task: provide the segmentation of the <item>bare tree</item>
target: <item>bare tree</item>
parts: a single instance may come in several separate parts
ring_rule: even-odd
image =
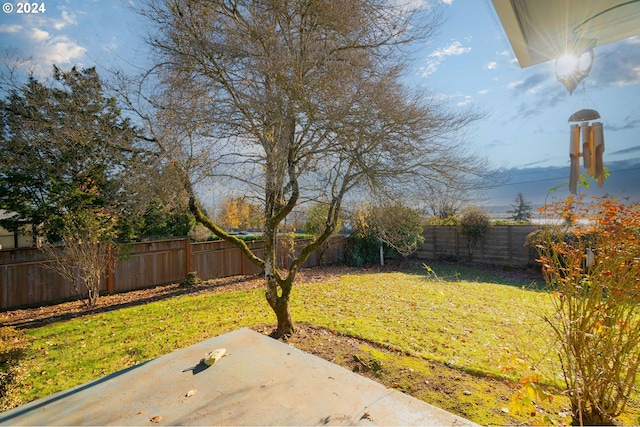
[[[413,6],[416,2],[347,0],[266,0],[248,1],[148,0],[141,11],[156,27],[149,40],[157,55],[157,66],[146,77],[135,100],[129,92],[127,102],[145,118],[151,136],[171,164],[175,166],[188,193],[191,209],[197,220],[224,239],[240,247],[250,260],[265,271],[267,300],[277,317],[277,328],[272,335],[278,337],[295,332],[288,304],[296,273],[311,252],[322,245],[335,230],[344,197],[351,192],[398,192],[409,186],[425,186],[432,181],[448,182],[479,167],[477,162],[462,155],[462,148],[450,137],[479,116],[472,111],[451,111],[427,93],[418,93],[403,86],[402,75],[410,49],[435,31],[442,18],[436,10]],[[229,235],[202,211],[197,189],[207,180],[228,180],[262,201],[265,254],[257,257],[241,240]],[[278,230],[297,205],[314,200],[326,200],[328,208],[322,231],[283,269],[277,269]],[[138,103],[142,98],[149,110]]]
[[[64,240],[64,245],[54,245],[49,242],[45,242],[40,249],[50,261],[44,265],[70,282],[71,282],[77,294],[86,299],[87,307],[94,307],[98,301],[102,280],[109,267],[111,242],[105,240],[105,234],[109,234],[109,230],[112,226],[111,221],[99,212],[88,210],[82,212],[67,213],[61,219],[60,235]]]
[[[468,203],[470,198],[468,194],[469,190],[461,190],[457,188],[451,188],[440,186],[432,189],[428,196],[429,197],[428,204],[434,217],[442,220],[453,217],[459,214],[464,206]]]

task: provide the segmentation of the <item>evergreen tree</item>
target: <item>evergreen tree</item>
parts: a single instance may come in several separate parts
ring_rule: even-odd
[[[520,191],[517,195],[512,206],[515,209],[506,212],[510,215],[508,219],[512,219],[515,221],[529,222],[532,217],[532,208],[530,202],[526,201],[523,194]]]
[[[13,214],[0,222],[6,228],[13,230],[27,224],[33,225],[35,242],[39,230],[52,241],[63,240],[62,231],[67,226],[70,213],[93,213],[93,219],[103,224],[96,229],[106,232],[122,214],[131,195],[126,189],[126,180],[123,175],[135,157],[135,130],[128,120],[122,117],[114,99],[105,96],[100,78],[94,68],[80,70],[73,68],[66,72],[54,66],[53,84],[43,84],[32,75],[23,86],[12,90],[0,102],[0,208]]]

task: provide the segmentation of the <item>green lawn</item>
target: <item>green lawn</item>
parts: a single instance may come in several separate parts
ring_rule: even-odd
[[[548,346],[539,330],[544,326],[537,314],[547,309],[546,294],[527,289],[528,283],[511,286],[479,281],[459,280],[456,276],[439,274],[441,281],[434,281],[421,272],[408,273],[363,274],[343,276],[338,286],[300,286],[294,297],[293,311],[296,319],[383,344],[432,360],[440,361],[467,371],[501,375],[500,360],[511,355],[527,355],[537,363],[549,354]]]
[[[535,366],[547,385],[559,384],[548,332],[539,315],[549,309],[547,295],[528,283],[508,283],[472,269],[439,265],[435,270],[439,280],[425,270],[402,272],[349,274],[332,283],[301,284],[295,287],[292,298],[292,313],[295,321],[307,323],[371,341],[391,349],[402,350],[407,355],[385,362],[391,376],[398,373],[391,368],[409,369],[417,374],[426,366],[436,365],[455,373],[456,381],[465,376],[476,394],[490,393],[499,378],[510,378],[515,383]],[[264,299],[264,291],[254,290],[181,297],[50,324],[25,331],[27,343],[22,365],[28,374],[18,392],[17,400],[24,402],[65,389],[237,328],[276,322]],[[460,413],[479,423],[506,423],[508,419],[500,418],[500,406],[509,407],[508,401],[489,403],[493,415],[488,417],[489,408],[480,406],[474,411]],[[557,412],[565,405],[560,398],[550,410]],[[380,360],[391,356],[368,352]],[[439,401],[428,396],[420,396],[428,401]],[[516,390],[507,388],[506,397]]]

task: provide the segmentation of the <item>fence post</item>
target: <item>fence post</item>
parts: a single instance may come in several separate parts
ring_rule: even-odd
[[[512,226],[508,224],[508,261],[509,265],[513,265],[513,249]]]
[[[240,251],[241,261],[241,275],[245,276],[246,274],[247,276],[246,269],[246,258],[247,258],[244,252]]]
[[[433,237],[432,244],[432,258],[434,259],[438,258],[436,257],[437,251],[437,233],[436,226],[431,226],[432,232],[432,239]]]
[[[184,245],[185,245],[185,263],[186,271],[184,275],[185,279],[188,275],[192,270],[192,262],[191,243],[190,238],[186,237]]]
[[[115,260],[113,251],[113,247],[110,243],[107,246],[108,255],[107,253],[107,294],[114,294],[115,292],[114,276],[115,264]]]

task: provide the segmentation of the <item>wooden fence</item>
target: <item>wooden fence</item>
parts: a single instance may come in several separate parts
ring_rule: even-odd
[[[246,258],[237,247],[223,241],[192,243],[187,239],[135,243],[125,259],[116,261],[114,268],[104,277],[101,293],[114,293],[130,291],[184,280],[188,272],[195,271],[198,277],[205,280],[209,279],[259,273],[259,269]],[[73,284],[46,267],[49,262],[39,250],[30,248],[0,251],[0,310],[73,299],[77,297]],[[535,230],[536,226],[492,226],[486,236],[479,240],[473,252],[473,261],[499,265],[524,266],[531,262],[530,251],[524,246],[527,235]],[[425,226],[424,231],[424,242],[416,252],[419,259],[436,259],[450,258],[466,260],[468,253],[466,239],[456,227],[440,226]],[[323,247],[311,254],[303,267],[344,262],[345,237],[334,237]],[[264,255],[264,242],[248,242],[249,247],[259,256]],[[297,252],[306,241],[298,241]],[[280,265],[286,264],[287,259],[280,259]]]
[[[525,266],[532,261],[529,249],[525,246],[526,236],[538,228],[532,225],[506,225],[504,226],[492,226],[484,237],[479,240],[473,251],[473,261],[478,262],[497,265]],[[457,227],[445,226],[425,226],[423,234],[425,240],[418,250],[418,258],[427,259],[438,259],[449,258],[466,260],[468,256],[467,240]]]
[[[195,271],[198,277],[204,280],[216,278],[260,273],[259,269],[244,256],[238,248],[227,242],[221,241],[198,243],[192,243],[187,239],[178,239],[138,243],[131,246],[125,259],[114,261],[114,266],[104,278],[101,287],[101,293],[116,293],[146,288],[158,285],[180,282],[186,278],[188,272]],[[46,267],[50,262],[39,249],[28,248],[0,251],[0,310],[42,304],[78,298],[72,283]],[[303,267],[309,267],[323,264],[342,263],[344,257],[345,237],[334,237],[322,247],[311,254]],[[249,247],[259,256],[264,255],[264,241],[248,242]],[[296,245],[296,255],[300,250],[306,241],[298,241]],[[288,259],[281,259],[279,264],[284,265]]]

